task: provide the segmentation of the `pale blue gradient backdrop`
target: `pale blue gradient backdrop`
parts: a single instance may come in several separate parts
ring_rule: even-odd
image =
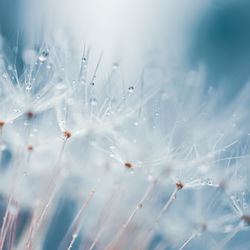
[[[233,1],[219,1],[214,1],[197,19],[198,21],[192,24],[192,31],[182,43],[190,45],[186,49],[186,56],[183,60],[187,67],[191,69],[196,69],[202,63],[206,70],[206,86],[212,86],[217,90],[224,89],[221,102],[222,106],[228,103],[233,99],[248,80],[250,75],[250,2],[237,0]],[[25,45],[25,38],[22,32],[23,28],[20,21],[21,17],[20,5],[23,1],[13,0],[0,0],[0,33],[3,39],[3,51],[0,52],[8,59],[8,63],[13,64],[17,59],[17,70],[20,75],[23,69],[22,52]],[[44,250],[57,249],[59,243],[71,222],[72,215],[69,211],[75,207],[73,202],[64,199],[58,209],[58,213],[54,219],[51,227],[48,233],[45,243]],[[247,240],[248,235],[244,234],[237,235],[239,242]],[[3,152],[3,159],[8,160],[11,156],[5,156]],[[72,248],[77,249],[78,243]],[[5,162],[2,162],[1,166],[5,166]]]

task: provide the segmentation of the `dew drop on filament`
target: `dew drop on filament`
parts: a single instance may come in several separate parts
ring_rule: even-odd
[[[134,87],[132,86],[131,85],[128,89],[128,90],[130,93],[134,92]]]
[[[117,70],[119,66],[119,64],[118,63],[114,63],[112,67],[113,71]]]
[[[97,101],[96,98],[92,98],[90,99],[90,103],[92,106],[96,106],[97,105]]]
[[[31,84],[27,84],[25,88],[28,92],[29,91],[32,89],[32,85]]]
[[[47,61],[49,54],[49,50],[44,50],[46,51],[43,51],[39,57],[39,61],[42,62],[43,62]]]

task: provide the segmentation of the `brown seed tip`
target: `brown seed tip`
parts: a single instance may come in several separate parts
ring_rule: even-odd
[[[243,220],[248,224],[249,227],[250,225],[250,216],[246,215],[244,215],[240,218]]]
[[[71,137],[72,135],[69,131],[65,131],[64,134],[66,138],[67,139]]]
[[[124,165],[129,168],[132,168],[132,164],[128,162],[127,161]]]
[[[138,208],[142,208],[143,206],[141,202],[139,205],[138,203]]]
[[[207,229],[207,225],[204,223],[202,224],[201,225],[201,230],[204,231]]]
[[[0,122],[0,127],[3,127],[5,124],[5,122],[1,121]]]
[[[28,111],[26,114],[28,119],[32,119],[34,115],[35,114],[31,111]]]
[[[26,148],[30,151],[32,151],[34,149],[33,146],[29,146]]]
[[[177,189],[180,190],[185,186],[180,182],[177,182],[176,185]]]
[[[226,182],[222,181],[219,185],[219,187],[223,190],[225,190],[226,186]]]

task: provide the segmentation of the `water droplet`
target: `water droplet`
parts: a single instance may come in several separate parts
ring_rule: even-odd
[[[96,98],[91,98],[90,100],[90,104],[94,106],[98,105],[97,104],[97,102]]]
[[[29,91],[32,89],[32,85],[31,84],[27,84],[25,88],[28,92]]]
[[[43,62],[47,61],[49,54],[49,50],[48,49],[44,51],[43,51],[39,57],[39,61],[42,62]]]
[[[21,110],[15,109],[12,111],[17,114],[21,112]]]
[[[86,62],[87,60],[87,58],[86,57],[82,57],[82,62]]]
[[[134,87],[132,86],[131,85],[128,89],[128,90],[130,93],[134,92]]]
[[[41,97],[41,95],[39,93],[35,98],[36,101],[40,99]]]
[[[64,125],[65,124],[65,120],[60,120],[59,123],[59,125]]]
[[[93,80],[90,84],[90,86],[94,86],[95,84]]]
[[[111,114],[111,113],[108,109],[105,114],[105,116],[110,116]]]
[[[148,177],[148,181],[153,181],[154,179],[154,178],[152,174],[149,174]]]
[[[118,70],[116,69],[120,66],[119,65],[118,63],[114,63],[112,67],[113,71]]]
[[[4,79],[7,79],[8,75],[7,73],[3,73],[2,76]]]
[[[48,64],[46,68],[49,69],[53,68],[52,67],[52,64]]]
[[[212,181],[209,179],[208,181],[207,179],[207,184],[210,185],[212,185]]]

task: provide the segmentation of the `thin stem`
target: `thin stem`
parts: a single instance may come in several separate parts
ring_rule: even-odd
[[[111,249],[113,245],[114,245],[124,232],[135,216],[138,211],[142,208],[142,205],[143,203],[150,193],[155,183],[151,183],[151,184],[146,190],[141,199],[137,204],[135,209],[132,212],[126,222],[122,225],[117,233],[111,241],[106,248],[107,249]]]
[[[63,156],[65,149],[66,143],[68,139],[71,135],[69,132],[65,131],[64,134],[66,137],[63,142],[59,155],[57,162],[54,169],[54,172],[49,182],[48,187],[46,193],[50,193],[50,195],[40,213],[40,215],[36,216],[33,217],[30,229],[26,243],[26,247],[31,250],[33,240],[35,235],[43,221],[45,217],[49,207],[53,200],[56,194],[59,187],[58,182],[55,180],[58,178],[60,170],[60,166]]]
[[[175,199],[176,197],[176,195],[178,191],[178,189],[176,188],[171,195],[169,199],[166,203],[162,210],[160,212],[152,225],[149,230],[148,233],[149,235],[152,232],[155,227],[159,222],[161,218],[166,212]]]
[[[70,250],[78,236],[80,229],[82,219],[85,211],[87,207],[94,195],[98,186],[103,178],[103,176],[102,176],[98,179],[97,183],[93,189],[92,189],[90,194],[88,198],[79,211],[74,220],[65,238],[66,241],[67,239],[69,234],[71,234],[71,238],[72,237],[69,245],[67,249],[68,250]],[[65,248],[62,243],[61,246],[60,245],[59,249],[65,249]]]
[[[0,161],[1,163],[2,155],[2,133],[3,127],[5,123],[4,122],[0,122]]]
[[[5,241],[8,231],[10,231],[10,240],[13,233],[13,229],[12,228],[17,217],[18,211],[17,209],[17,212],[14,214],[9,213],[8,211],[7,216],[5,219],[6,225],[4,227],[2,232],[1,232],[0,249],[2,250],[4,246]]]
[[[189,244],[189,242],[190,242],[199,234],[200,230],[195,232],[184,242],[184,244],[178,249],[180,250],[185,249],[183,248]]]
[[[91,193],[88,198],[84,205],[83,205],[75,219],[76,223],[77,221],[76,230],[75,228],[73,235],[72,233],[72,238],[68,248],[66,249],[69,250],[72,248],[72,247],[78,235],[80,228],[80,221],[86,208],[93,197],[95,193],[95,190],[92,190]]]
[[[22,177],[20,182],[18,184],[17,181],[18,169],[16,169],[16,173],[15,174],[14,179],[9,197],[3,220],[2,227],[1,225],[0,242],[0,248],[1,250],[3,246],[6,238],[6,235],[8,231],[11,226],[10,223],[14,223],[14,222],[16,218],[13,219],[13,221],[10,221],[10,217],[13,215],[10,212],[10,207],[12,206],[13,198],[14,196],[18,197],[21,195],[19,195],[22,189],[23,183],[26,176],[26,173],[24,173]],[[27,160],[27,165],[29,165],[29,163],[31,155],[31,150],[29,150]],[[15,200],[15,205],[17,208],[17,200]]]
[[[183,184],[179,183],[176,183],[176,187],[175,189],[171,195],[169,199],[165,204],[165,205],[160,212],[155,220],[152,225],[146,233],[143,238],[140,242],[141,247],[138,248],[140,249],[144,247],[148,242],[150,238],[153,231],[154,231],[155,227],[159,222],[162,217],[166,212],[175,199],[176,197],[177,192],[183,188]]]
[[[105,227],[104,225],[98,233],[92,244],[89,249],[89,250],[93,250],[93,249],[95,246],[97,242],[103,233],[105,229]]]
[[[94,225],[94,229],[96,229],[99,223],[102,223],[102,227],[101,228],[98,232],[91,246],[90,245],[90,250],[93,249],[96,244],[102,235],[108,223],[111,219],[112,215],[109,211],[110,211],[110,207],[114,207],[117,195],[120,193],[120,189],[121,185],[119,185],[119,187],[114,189],[111,194],[104,207],[99,217],[95,226]],[[127,172],[128,171],[124,171],[120,177],[118,183],[122,183],[124,179],[124,177]]]

